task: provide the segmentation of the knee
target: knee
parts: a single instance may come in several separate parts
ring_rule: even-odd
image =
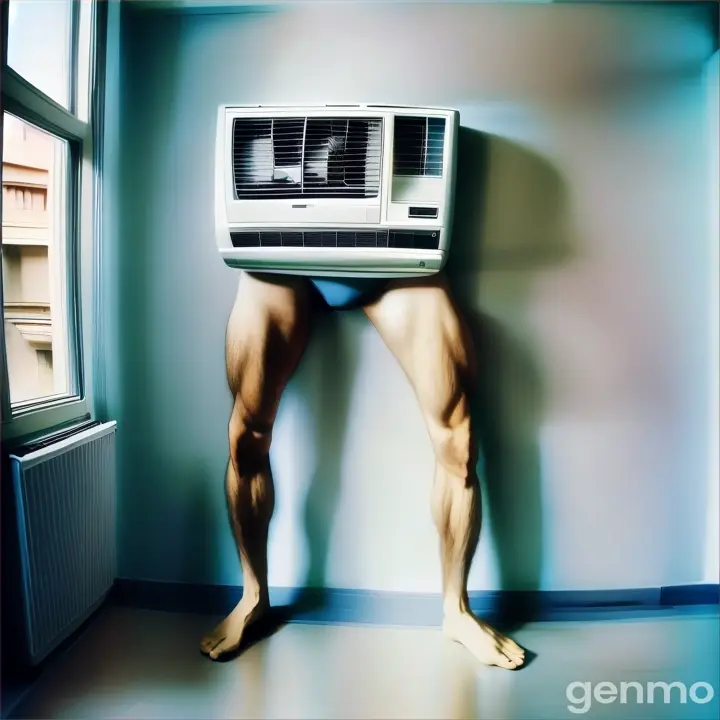
[[[445,424],[439,427],[431,434],[435,453],[437,461],[449,474],[462,480],[466,483],[475,476],[475,467],[477,460],[477,452],[476,445],[472,436],[470,418],[466,416],[452,424]]]
[[[229,442],[231,459],[240,475],[254,474],[266,460],[269,452],[272,434],[272,423],[265,421],[260,417],[248,411],[238,397],[229,422]]]

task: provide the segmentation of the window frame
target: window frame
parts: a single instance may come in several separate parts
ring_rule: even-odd
[[[4,324],[0,323],[0,412],[3,439],[16,439],[44,434],[61,427],[84,421],[93,416],[93,374],[92,351],[97,321],[96,295],[99,230],[100,177],[102,112],[104,96],[104,36],[106,12],[105,3],[97,0],[71,0],[69,103],[67,110],[7,65],[9,2],[1,2],[2,54],[2,110],[60,138],[67,143],[65,175],[64,219],[65,247],[64,257],[68,360],[70,385],[66,394],[19,403],[13,408],[11,404]],[[2,276],[0,272],[0,301],[4,306]],[[3,140],[0,134],[0,154]]]

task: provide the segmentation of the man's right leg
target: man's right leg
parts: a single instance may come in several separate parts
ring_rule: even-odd
[[[242,273],[236,299],[228,324],[226,340],[226,356],[228,380],[235,399],[229,425],[230,460],[227,471],[226,486],[229,515],[240,558],[243,575],[243,595],[238,605],[226,619],[201,641],[201,650],[215,660],[239,648],[245,628],[260,617],[269,608],[267,557],[268,529],[274,506],[274,490],[269,460],[269,451],[273,426],[282,392],[301,357],[309,336],[311,308],[309,282],[302,277],[252,275]]]

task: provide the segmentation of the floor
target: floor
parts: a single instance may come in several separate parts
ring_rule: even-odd
[[[113,607],[106,609],[73,646],[61,655],[22,699],[11,717],[30,718],[399,718],[550,720],[584,715],[595,718],[670,720],[719,717],[720,631],[717,608],[623,620],[550,622],[525,626],[514,637],[538,656],[522,671],[512,672],[477,666],[463,648],[446,640],[439,630],[349,625],[287,625],[231,662],[212,663],[197,651],[198,639],[215,618]],[[626,703],[607,701],[611,686],[595,688],[601,682],[619,683],[637,681],[645,694],[648,682],[710,683],[716,696],[706,704],[680,701],[680,686],[670,690],[670,702],[665,703],[662,687],[654,691],[654,704],[637,702],[637,687],[627,690]],[[693,696],[702,701],[706,690],[698,686]],[[572,687],[569,701],[566,690],[571,682],[591,683]]]

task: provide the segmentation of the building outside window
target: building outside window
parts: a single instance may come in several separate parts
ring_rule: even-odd
[[[65,251],[61,228],[56,220],[58,215],[58,180],[62,178],[65,149],[64,142],[8,113],[3,119],[2,202],[4,326],[10,398],[15,405],[68,392],[67,363],[67,335],[63,318],[67,307],[62,292],[60,270],[55,255]]]

